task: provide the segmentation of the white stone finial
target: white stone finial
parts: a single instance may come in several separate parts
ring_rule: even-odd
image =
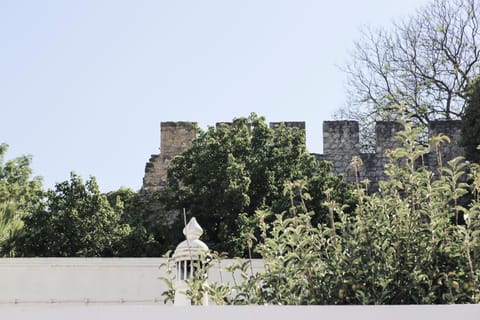
[[[175,292],[174,305],[181,306],[191,305],[190,298],[185,293],[188,289],[188,285],[187,281],[197,273],[198,263],[201,259],[200,254],[209,252],[208,246],[198,238],[203,234],[203,230],[194,217],[193,216],[183,230],[183,234],[186,236],[186,240],[182,241],[176,248],[173,257],[176,267],[176,279],[174,282],[174,288]],[[202,305],[208,305],[208,294],[204,294],[202,301]]]
[[[183,234],[185,235],[187,240],[198,240],[203,233],[203,229],[201,227],[198,223],[195,217],[192,217],[188,223],[184,228],[183,230]]]

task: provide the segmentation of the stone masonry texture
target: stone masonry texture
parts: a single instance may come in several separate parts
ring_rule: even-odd
[[[165,187],[167,176],[167,169],[170,162],[173,158],[189,148],[196,137],[197,137],[196,122],[161,122],[161,137],[160,153],[151,155],[151,156],[145,167],[145,174],[143,180],[143,190],[148,192],[159,191]]]
[[[370,179],[370,191],[376,190],[379,180],[384,178],[384,165],[388,162],[384,151],[400,146],[395,134],[403,129],[399,123],[382,121],[376,122],[376,145],[374,153],[360,153],[359,132],[359,124],[355,121],[323,121],[323,154],[314,154],[318,160],[326,160],[333,163],[333,170],[336,175],[342,174],[346,181],[354,181],[355,177],[351,165],[353,157],[359,157],[363,163],[358,174],[360,180]],[[162,190],[165,185],[168,165],[171,159],[189,148],[197,136],[196,123],[192,122],[161,122],[161,140],[160,153],[152,155],[145,168],[145,175],[143,181],[143,190],[148,192]],[[451,143],[442,145],[442,158],[443,164],[457,156],[465,155],[458,143],[460,138],[460,120],[440,120],[430,122],[428,128],[428,136],[432,137],[439,134],[443,134],[451,138]],[[275,122],[269,124],[272,129],[284,123],[287,127],[295,127],[305,131],[305,122]],[[429,154],[424,159],[428,167],[433,168],[437,167],[437,157],[433,154]]]

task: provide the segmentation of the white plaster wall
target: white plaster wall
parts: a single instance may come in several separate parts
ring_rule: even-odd
[[[0,282],[3,288],[0,292],[0,302],[4,303],[13,302],[43,302],[47,301],[56,302],[105,301],[104,302],[128,300],[149,300],[154,301],[161,298],[161,293],[165,290],[165,286],[158,278],[161,274],[158,268],[163,259],[135,259],[129,258],[125,259],[95,258],[16,258],[12,259],[0,259]]]
[[[99,319],[130,320],[135,319],[148,320],[171,319],[213,320],[217,319],[240,320],[254,320],[258,319],[265,320],[290,320],[294,319],[309,320],[325,319],[330,320],[408,320],[450,320],[454,319],[465,320],[480,320],[480,305],[428,305],[394,306],[233,306],[211,307],[178,307],[154,305],[60,305],[54,305],[28,306],[11,305],[0,308],[0,319],[17,320],[33,319],[38,320],[72,320]]]
[[[367,320],[386,319],[399,320],[450,319],[475,320],[480,319],[480,305],[402,306],[235,306],[213,307],[180,307],[164,306],[161,292],[167,287],[157,278],[163,275],[158,266],[165,261],[160,258],[22,258],[7,259],[0,259],[0,319],[35,319],[39,320],[74,319],[194,319],[198,320],[209,319],[274,319],[278,320],[305,319],[346,319]],[[209,277],[210,281],[220,281],[220,273],[224,282],[232,280],[227,271],[219,272],[234,260],[223,260],[220,266],[216,265],[210,270]],[[254,272],[263,270],[262,260],[254,260],[252,265]]]
[[[161,258],[5,258],[0,260],[0,304],[31,303],[149,303],[163,304],[162,292],[166,290],[166,284],[158,278],[166,275],[165,270],[158,267],[166,261]],[[210,281],[232,282],[232,276],[223,269],[235,260],[223,260],[220,266],[216,265],[211,268],[208,275]],[[255,273],[263,269],[262,260],[254,260],[252,266]]]

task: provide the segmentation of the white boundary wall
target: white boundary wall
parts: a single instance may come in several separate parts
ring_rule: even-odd
[[[161,293],[167,288],[158,278],[162,275],[159,266],[164,261],[163,259],[101,258],[10,258],[0,260],[0,283],[2,287],[0,291],[0,304],[19,303],[93,303],[97,302],[108,303],[127,301],[148,302],[153,303],[161,300]]]
[[[21,319],[48,320],[104,319],[127,320],[137,319],[146,320],[170,319],[213,320],[219,319],[238,320],[291,320],[295,319],[302,320],[314,319],[343,320],[448,320],[456,319],[461,320],[480,320],[480,305],[437,305],[393,306],[235,306],[179,307],[155,305],[59,305],[53,305],[35,306],[20,305],[0,307],[0,319],[13,320]]]
[[[164,298],[161,294],[167,289],[166,284],[158,278],[166,277],[165,268],[161,269],[158,267],[167,260],[160,258],[1,258],[0,263],[0,305],[11,304],[63,304],[67,303],[98,304],[109,304],[132,303],[149,304],[154,303],[163,304]],[[220,266],[216,265],[211,268],[208,275],[210,281],[223,282],[231,281],[231,276],[223,269],[235,260],[223,260]],[[254,273],[264,268],[261,260],[253,260]]]
[[[161,294],[166,288],[165,284],[157,278],[166,275],[158,267],[166,260],[159,258],[2,258],[0,262],[0,319],[33,319],[38,320],[73,319],[158,319],[162,318],[181,319],[228,319],[232,320],[259,319],[349,319],[361,320],[390,319],[397,320],[454,319],[480,319],[480,305],[360,306],[270,306],[181,307],[165,306]],[[221,267],[217,265],[210,269],[209,276],[210,281],[231,281],[229,274],[221,270],[234,260],[224,260]],[[254,273],[264,268],[261,260],[253,260]]]

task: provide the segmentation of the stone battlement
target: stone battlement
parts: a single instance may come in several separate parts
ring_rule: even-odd
[[[313,154],[320,160],[326,160],[333,163],[334,174],[343,174],[348,182],[355,179],[350,168],[351,159],[356,156],[363,160],[363,164],[359,172],[360,180],[368,179],[372,182],[371,188],[375,189],[378,181],[384,178],[384,166],[387,161],[385,150],[396,148],[399,144],[395,136],[402,128],[398,122],[377,121],[376,126],[376,144],[374,153],[361,153],[359,137],[359,124],[355,121],[323,121],[323,154]],[[160,154],[153,154],[146,165],[142,188],[146,191],[154,191],[161,190],[165,185],[168,165],[171,159],[189,148],[198,134],[196,122],[161,122],[161,139]],[[442,147],[443,158],[445,162],[459,155],[464,155],[463,150],[458,144],[460,137],[460,120],[442,120],[430,122],[428,128],[428,136],[432,137],[441,133],[451,138],[451,143]],[[274,128],[283,123],[288,127],[294,127],[305,130],[305,122],[272,122],[269,127]],[[432,168],[436,167],[435,155],[428,155],[425,159],[426,165]],[[231,123],[223,122],[216,125],[227,124]]]
[[[335,174],[344,174],[346,181],[354,181],[355,179],[353,171],[350,167],[351,159],[356,156],[362,160],[363,164],[360,169],[359,174],[359,180],[369,179],[371,182],[370,190],[376,190],[379,180],[385,179],[384,167],[387,162],[387,158],[384,152],[388,149],[393,149],[399,146],[400,142],[396,138],[396,134],[404,128],[397,122],[379,121],[376,124],[375,153],[364,153],[360,152],[359,134],[359,126],[357,121],[324,121],[323,126],[323,132],[324,154],[314,154],[320,160],[326,160],[332,162]],[[460,139],[461,127],[461,121],[457,120],[440,120],[430,122],[428,128],[428,138],[433,137],[441,133],[451,138],[451,143],[443,145],[441,151],[444,162],[448,161],[457,156],[464,154],[463,150],[458,143]],[[437,166],[435,154],[428,154],[424,159],[425,165],[431,168],[435,168]]]
[[[165,185],[167,177],[167,171],[168,165],[172,158],[186,150],[190,147],[193,141],[197,137],[196,122],[161,122],[160,139],[161,143],[160,148],[160,154],[152,154],[145,168],[145,174],[143,180],[143,190],[148,191],[157,191],[162,189]]]

